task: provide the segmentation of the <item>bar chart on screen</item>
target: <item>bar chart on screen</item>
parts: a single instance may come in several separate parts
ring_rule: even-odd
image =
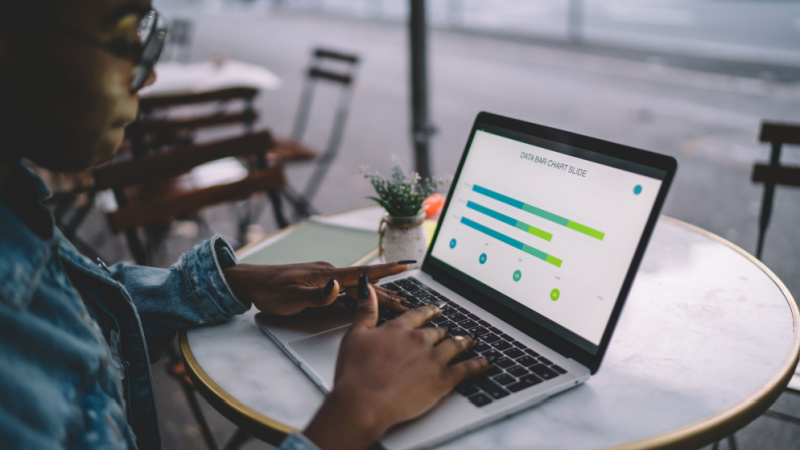
[[[467,160],[458,179],[432,254],[470,276],[537,312],[562,324],[593,342],[600,341],[605,322],[613,307],[647,218],[651,202],[658,190],[659,180],[485,132],[477,132]]]

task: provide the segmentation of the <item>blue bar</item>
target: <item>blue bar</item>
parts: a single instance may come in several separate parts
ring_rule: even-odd
[[[467,201],[467,207],[503,222],[514,227],[518,226],[517,225],[517,220],[485,207],[471,201]]]
[[[490,236],[515,248],[522,250],[524,245],[522,242],[516,240],[509,237],[505,235],[473,221],[467,218],[462,216],[461,222],[470,227]]]
[[[473,185],[473,191],[486,196],[502,202],[514,207],[521,209],[523,209],[524,203],[518,200],[512,198],[490,190],[478,185]]]

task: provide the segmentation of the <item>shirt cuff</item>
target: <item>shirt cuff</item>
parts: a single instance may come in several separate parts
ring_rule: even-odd
[[[214,236],[209,240],[198,245],[185,255],[188,275],[193,291],[203,307],[215,322],[225,321],[236,315],[241,314],[250,309],[250,302],[241,300],[235,295],[224,276],[223,269],[236,265],[237,261],[231,246],[219,236]]]
[[[319,450],[319,448],[314,444],[306,437],[302,434],[298,433],[291,433],[282,441],[280,446],[277,450]]]

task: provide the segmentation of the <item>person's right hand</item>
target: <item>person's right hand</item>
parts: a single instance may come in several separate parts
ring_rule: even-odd
[[[333,389],[305,432],[306,436],[325,450],[366,448],[378,440],[390,426],[416,417],[430,409],[458,383],[487,369],[489,365],[485,358],[479,357],[449,366],[448,362],[460,353],[474,345],[476,341],[466,336],[450,337],[445,329],[433,327],[419,328],[442,312],[437,306],[429,305],[414,309],[377,328],[377,297],[371,286],[368,297],[360,300],[352,327],[343,340],[339,352]]]

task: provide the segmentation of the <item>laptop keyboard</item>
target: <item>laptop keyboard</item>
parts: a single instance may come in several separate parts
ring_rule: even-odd
[[[416,307],[432,303],[446,302],[441,315],[429,322],[426,326],[448,327],[452,335],[473,335],[477,337],[478,344],[456,357],[451,364],[482,356],[488,358],[495,356],[495,361],[486,372],[463,382],[456,386],[455,391],[466,397],[477,407],[481,407],[512,394],[564,374],[566,370],[480,318],[465,308],[413,277],[406,277],[380,286],[398,292]],[[379,325],[397,317],[400,313],[383,309],[380,314]]]

